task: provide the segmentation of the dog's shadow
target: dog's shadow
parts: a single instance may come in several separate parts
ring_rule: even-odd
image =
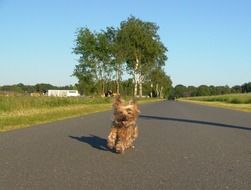
[[[79,136],[81,137],[73,136],[69,136],[70,138],[80,141],[80,142],[88,144],[94,148],[105,151],[111,151],[107,146],[107,140],[103,138],[93,135],[88,135],[90,136]]]

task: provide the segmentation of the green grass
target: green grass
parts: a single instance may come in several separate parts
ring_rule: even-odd
[[[58,97],[37,97],[21,96],[16,97],[0,97],[0,132],[8,131],[10,130],[27,127],[38,124],[46,123],[54,121],[61,120],[67,118],[75,117],[88,114],[107,110],[111,110],[112,98],[98,98],[76,97],[72,98],[66,97],[62,98]],[[154,101],[158,101],[158,99],[141,99],[138,103],[145,103]]]
[[[210,96],[194,97],[190,97],[184,99],[191,100],[203,101],[210,102],[221,102],[235,104],[250,104],[251,102],[251,93],[248,93],[244,94],[230,94],[226,95]]]
[[[40,97],[20,96],[16,96],[10,97],[0,96],[0,113],[5,112],[10,112],[20,110],[32,109],[51,108],[63,106],[75,105],[86,104],[94,104],[109,103],[112,101],[111,98],[92,98],[76,97],[72,98],[68,97]]]
[[[191,102],[198,103],[205,105],[220,107],[242,111],[249,112],[251,112],[251,93],[247,93],[245,94],[232,94],[213,96],[208,96],[194,97],[180,98],[179,100],[183,101],[187,101]]]

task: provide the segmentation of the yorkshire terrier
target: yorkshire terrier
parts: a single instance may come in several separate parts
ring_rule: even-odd
[[[112,125],[111,130],[108,136],[107,142],[107,146],[111,149],[116,149],[114,150],[118,153],[124,153],[125,150],[129,148],[134,148],[134,147],[133,143],[138,136],[138,128],[136,124],[136,121],[140,112],[140,111],[135,101],[131,100],[126,105],[123,99],[122,100],[119,94],[115,98],[113,105],[113,109],[114,109]]]

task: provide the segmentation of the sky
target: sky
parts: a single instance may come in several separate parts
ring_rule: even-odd
[[[173,85],[182,84],[187,86],[192,85],[196,86],[203,85],[238,85],[251,81],[251,0],[245,0],[125,0],[121,1],[115,0],[34,0],[0,0],[0,86],[21,83],[28,85],[33,85],[39,83],[48,83],[59,86],[69,85],[77,83],[77,78],[72,76],[73,71],[78,62],[78,56],[72,53],[76,37],[76,30],[82,27],[87,27],[93,31],[99,31],[109,26],[119,27],[120,22],[125,20],[132,15],[144,21],[154,22],[160,27],[158,31],[161,40],[168,49],[165,70],[172,80]]]

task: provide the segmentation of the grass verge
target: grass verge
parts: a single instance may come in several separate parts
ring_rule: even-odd
[[[220,102],[234,104],[251,104],[251,93],[244,93],[240,94],[229,94],[213,96],[205,96],[191,97],[183,98],[181,99],[190,100],[210,102]]]
[[[104,111],[111,109],[112,98],[91,98],[93,99],[84,98],[80,99],[76,98],[65,98],[35,97],[1,97],[0,106],[0,132],[3,132],[16,129],[28,127],[39,124],[47,123],[55,121],[89,114]],[[137,102],[141,104],[153,102],[160,101],[160,99],[142,99]]]
[[[198,100],[193,100],[182,98],[177,100],[181,101],[195,103],[202,105],[210,106],[215,107],[219,107],[227,109],[229,109],[241,111],[248,112],[250,113],[251,111],[251,104],[240,104],[232,103],[218,102],[214,102]]]

